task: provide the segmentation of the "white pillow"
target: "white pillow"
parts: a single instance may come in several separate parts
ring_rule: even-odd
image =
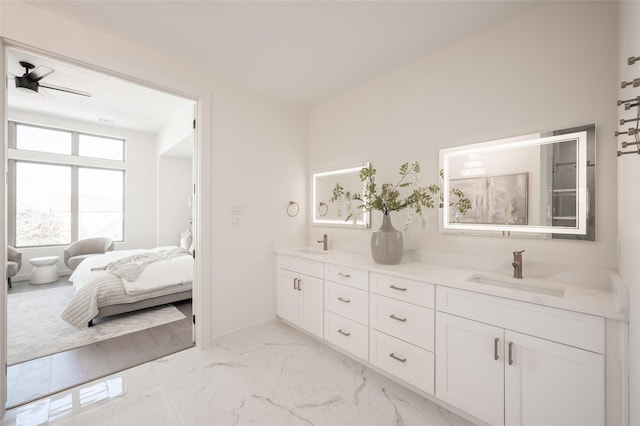
[[[189,250],[192,244],[193,239],[192,236],[192,232],[189,228],[181,233],[180,244],[181,247],[185,250]]]

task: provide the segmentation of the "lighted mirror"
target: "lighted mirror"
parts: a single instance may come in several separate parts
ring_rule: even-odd
[[[501,235],[537,234],[545,238],[564,238],[595,240],[595,124],[571,129],[566,129],[444,149],[440,151],[441,167],[444,173],[444,205],[442,211],[441,230],[451,232],[476,233],[489,233]],[[473,208],[463,215],[456,214],[455,210],[448,205],[451,188],[460,189],[471,202]]]
[[[319,225],[339,226],[368,228],[370,225],[370,216],[369,212],[363,212],[354,216],[355,220],[344,221],[348,213],[348,206],[343,202],[338,202],[334,203],[330,201],[333,195],[333,190],[338,182],[344,189],[352,192],[363,193],[364,186],[359,177],[360,170],[364,167],[368,167],[370,163],[363,163],[355,166],[330,170],[314,173],[312,177],[312,198],[313,214],[312,223]]]

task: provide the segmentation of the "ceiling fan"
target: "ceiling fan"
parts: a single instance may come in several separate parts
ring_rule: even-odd
[[[37,93],[39,92],[39,88],[43,88],[60,91],[83,96],[92,97],[91,93],[65,87],[41,83],[41,80],[55,71],[54,69],[43,65],[36,67],[31,63],[24,61],[19,61],[20,66],[26,69],[22,76],[13,76],[16,88]]]

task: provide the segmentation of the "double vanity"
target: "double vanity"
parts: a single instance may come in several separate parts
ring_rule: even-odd
[[[409,261],[393,266],[374,264],[369,255],[303,247],[277,250],[277,314],[281,319],[373,369],[397,381],[439,404],[476,422],[494,425],[599,425],[624,423],[626,374],[625,350],[627,313],[625,288],[615,271],[559,271],[539,269],[528,278],[525,264],[523,279],[513,279],[509,274],[483,269],[468,269],[442,264]]]

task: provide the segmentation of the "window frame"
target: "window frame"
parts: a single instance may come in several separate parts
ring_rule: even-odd
[[[79,169],[84,168],[117,171],[122,172],[122,239],[114,242],[125,242],[126,228],[126,181],[127,177],[126,168],[126,138],[116,137],[97,134],[15,121],[8,121],[8,137],[7,202],[8,211],[7,222],[7,239],[9,245],[16,246],[17,219],[16,192],[17,177],[16,172],[16,164],[20,162],[48,165],[63,165],[71,167],[71,241],[67,243],[24,246],[18,248],[35,248],[64,246],[78,240],[79,230]],[[58,131],[67,131],[72,133],[72,155],[17,149],[17,138],[16,125],[30,126]],[[78,151],[79,134],[115,139],[123,141],[123,161],[79,156]]]

